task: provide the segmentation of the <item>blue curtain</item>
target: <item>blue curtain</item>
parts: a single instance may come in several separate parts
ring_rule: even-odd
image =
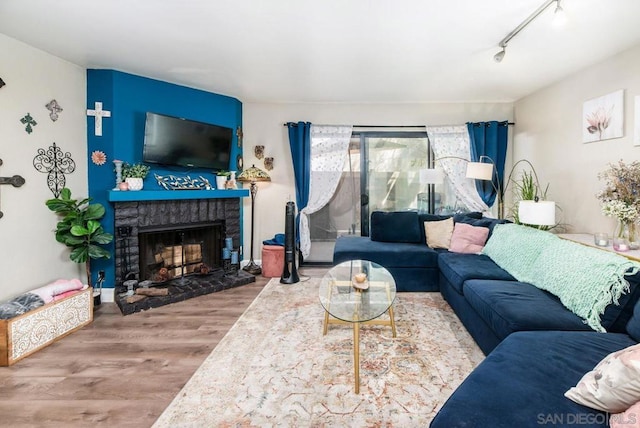
[[[307,122],[302,122],[294,123],[287,123],[290,147],[292,156],[295,180],[297,210],[299,211],[307,206],[309,195],[310,174],[311,168],[311,146],[310,133],[311,123]]]
[[[476,180],[476,186],[479,194],[482,199],[489,207],[493,206],[497,196],[495,188],[499,189],[501,197],[503,196],[504,182],[504,168],[507,150],[508,132],[508,122],[489,121],[489,122],[467,123],[468,130],[470,138],[471,160],[478,162],[481,156],[487,156],[493,160],[497,173],[498,178],[493,177],[493,185],[488,181]]]

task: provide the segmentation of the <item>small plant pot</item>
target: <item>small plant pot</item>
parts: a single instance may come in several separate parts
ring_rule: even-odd
[[[143,179],[141,178],[129,177],[125,179],[126,183],[128,183],[130,192],[131,191],[138,191],[143,189]]]
[[[227,177],[225,176],[216,176],[216,188],[219,190],[225,190],[226,188]]]

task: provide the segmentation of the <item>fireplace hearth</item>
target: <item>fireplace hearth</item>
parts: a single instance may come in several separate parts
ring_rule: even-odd
[[[151,296],[139,301],[131,303],[127,303],[127,298],[126,287],[117,287],[115,300],[123,315],[128,315],[137,312],[143,311],[200,296],[244,285],[255,282],[255,276],[240,270],[234,273],[226,274],[222,269],[218,269],[206,275],[195,274],[191,274],[182,278],[173,279],[155,287],[156,288],[167,288],[169,293],[165,296]]]

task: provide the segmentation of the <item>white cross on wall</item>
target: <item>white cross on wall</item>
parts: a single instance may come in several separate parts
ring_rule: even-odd
[[[95,105],[94,109],[87,109],[87,116],[95,116],[95,136],[102,136],[102,117],[111,117],[111,112],[106,110],[102,110],[102,102],[95,102]]]

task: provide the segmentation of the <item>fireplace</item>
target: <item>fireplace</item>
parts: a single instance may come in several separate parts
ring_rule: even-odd
[[[141,228],[138,235],[139,249],[139,279],[161,282],[195,273],[207,273],[212,270],[221,267],[221,251],[223,239],[224,222],[219,221],[211,223],[176,225],[165,227],[155,227]]]
[[[187,262],[187,269],[193,269],[203,263],[212,268],[221,267],[221,251],[226,236],[232,238],[236,247],[240,245],[240,198],[222,198],[213,199],[119,202],[115,204],[116,249],[114,258],[117,282],[121,284],[128,279],[146,280],[162,267],[154,265],[157,252],[157,242],[144,243],[148,233],[159,234],[158,238],[153,239],[167,240],[173,256],[173,262],[167,262],[172,268],[164,266],[167,270],[173,269],[174,276],[179,269],[182,275],[182,266],[175,266],[182,256],[182,237],[179,233],[184,233],[185,252],[192,258],[193,251],[199,251],[203,253],[204,260],[198,264],[194,259]],[[193,235],[201,235],[210,226],[209,236],[197,238]],[[168,259],[170,255],[166,253],[159,258]],[[206,248],[200,249],[200,240]]]

